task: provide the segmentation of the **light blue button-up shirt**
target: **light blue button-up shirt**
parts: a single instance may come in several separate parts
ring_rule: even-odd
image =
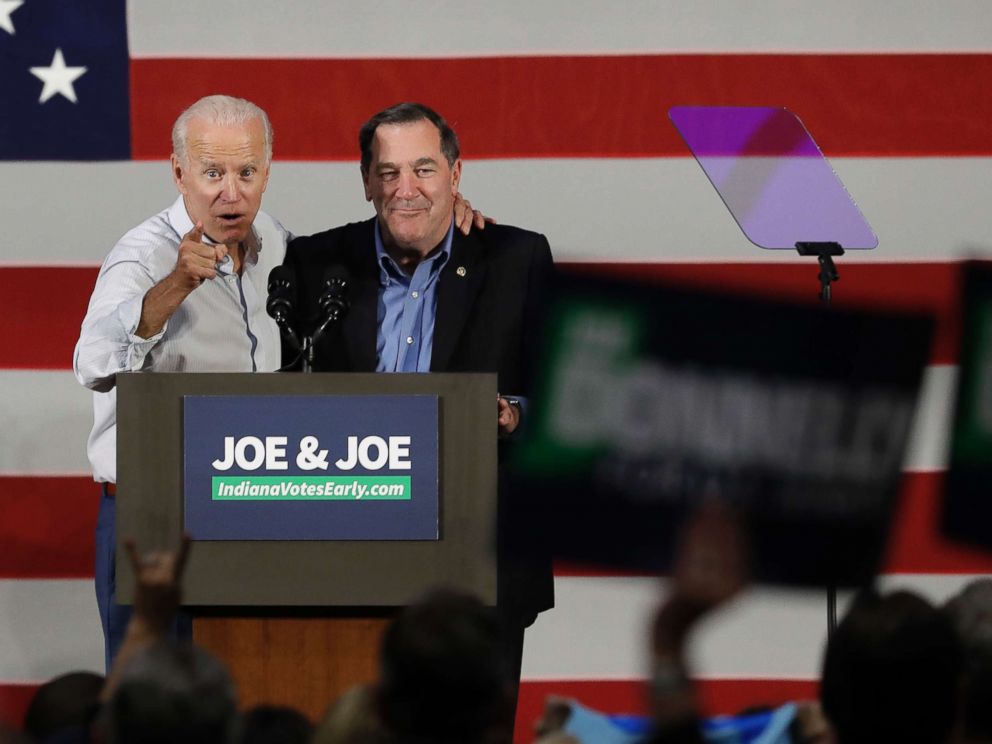
[[[380,285],[378,305],[377,356],[377,372],[430,372],[437,299],[436,291],[440,273],[450,256],[454,226],[453,221],[439,251],[418,264],[412,275],[406,274],[387,253],[383,244],[378,221],[375,227],[375,247],[380,273]]]

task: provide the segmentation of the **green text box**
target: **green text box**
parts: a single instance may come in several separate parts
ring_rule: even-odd
[[[352,476],[216,476],[212,478],[212,501],[294,501],[337,500],[352,501],[411,500],[411,480],[409,476],[380,476],[356,475]]]

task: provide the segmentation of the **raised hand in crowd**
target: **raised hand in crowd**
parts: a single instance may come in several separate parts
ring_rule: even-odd
[[[749,570],[749,560],[745,534],[735,518],[723,504],[712,503],[704,505],[688,522],[677,551],[670,583],[670,591],[655,616],[652,632],[653,670],[651,693],[652,712],[656,729],[651,742],[702,742],[698,726],[699,708],[687,668],[685,654],[687,640],[699,621],[734,597],[745,586]]]
[[[140,553],[133,539],[125,540],[125,546],[135,579],[135,587],[133,613],[127,628],[124,641],[116,658],[101,696],[104,701],[109,700],[118,683],[121,670],[137,652],[165,638],[169,628],[179,609],[182,593],[182,577],[191,544],[190,535],[184,534],[176,551],[152,551]]]

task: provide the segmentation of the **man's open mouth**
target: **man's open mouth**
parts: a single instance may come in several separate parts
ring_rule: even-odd
[[[235,213],[227,213],[225,214],[220,214],[217,218],[222,222],[232,223],[240,221],[243,217],[243,215]]]

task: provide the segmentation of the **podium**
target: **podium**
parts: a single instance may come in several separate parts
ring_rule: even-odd
[[[121,602],[133,600],[134,578],[122,547],[123,538],[133,537],[143,550],[175,547],[192,511],[183,499],[187,473],[189,400],[227,400],[265,431],[265,414],[282,396],[299,405],[298,396],[347,396],[351,409],[364,412],[349,420],[371,426],[363,401],[401,401],[412,396],[437,400],[437,539],[283,539],[199,539],[192,529],[193,545],[185,572],[183,604],[194,616],[194,641],[220,657],[232,672],[243,705],[290,704],[318,720],[327,705],[351,685],[375,679],[380,634],[395,611],[432,586],[443,584],[472,592],[490,605],[496,602],[496,378],[490,374],[132,374],[118,375],[117,591]],[[282,503],[264,505],[278,513]]]

